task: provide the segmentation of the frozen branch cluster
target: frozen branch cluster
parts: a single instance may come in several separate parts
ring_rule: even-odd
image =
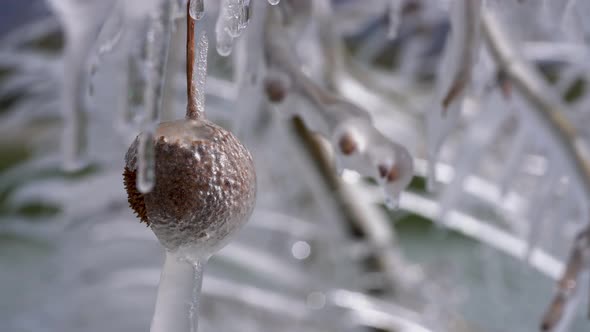
[[[517,4],[491,4],[484,6],[478,1],[455,1],[450,5],[451,31],[438,77],[437,88],[438,93],[433,106],[427,113],[429,172],[431,188],[434,188],[436,160],[442,146],[460,126],[466,125],[465,136],[460,139],[454,163],[455,167],[452,181],[441,191],[439,219],[443,220],[450,211],[459,207],[468,177],[490,170],[480,163],[506,131],[507,125],[512,127],[511,141],[506,151],[506,158],[498,173],[502,192],[517,189],[512,181],[523,174],[520,169],[530,152],[539,153],[545,165],[537,178],[538,184],[531,193],[528,211],[525,215],[528,224],[510,226],[525,237],[528,247],[522,258],[528,260],[534,247],[545,247],[540,238],[546,239],[551,224],[557,224],[549,216],[557,216],[548,210],[572,208],[566,197],[573,200],[578,215],[578,228],[588,227],[588,200],[590,196],[590,172],[577,128],[567,117],[571,106],[566,104],[555,87],[550,85],[526,55],[527,48],[510,40],[516,35],[526,40],[526,32],[510,32],[519,25],[508,21],[505,16],[511,6],[521,6]],[[570,312],[576,308],[571,303],[576,302],[574,294],[582,271],[588,267],[587,261],[581,258],[588,249],[587,231],[582,231],[574,243],[570,259],[558,288],[558,294],[542,323],[542,330],[566,329],[574,315]],[[547,4],[528,4],[529,14]],[[480,25],[485,33],[485,48],[480,48]],[[571,2],[561,8],[564,16],[571,15]],[[534,59],[541,66],[551,58]],[[572,77],[570,73],[569,83],[562,82],[563,86],[571,87]],[[567,69],[562,79],[568,79]]]
[[[365,176],[373,178],[383,187],[387,205],[391,208],[396,208],[399,203],[399,196],[409,183],[413,175],[413,159],[405,147],[388,139],[375,128],[367,111],[342,97],[338,96],[312,81],[303,71],[293,47],[288,33],[280,21],[278,11],[272,11],[266,31],[265,46],[269,69],[265,84],[266,91],[271,101],[281,102],[291,94],[304,98],[312,107],[284,107],[285,111],[293,113],[291,115],[301,117],[308,128],[329,140],[335,151],[337,167],[340,173],[344,169],[354,170]]]

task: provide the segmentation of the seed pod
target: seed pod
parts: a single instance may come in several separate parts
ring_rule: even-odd
[[[151,228],[163,246],[172,251],[184,246],[188,246],[203,253],[213,253],[225,245],[230,236],[236,232],[247,220],[253,210],[256,193],[256,177],[252,157],[248,151],[233,134],[203,118],[196,120],[181,120],[161,123],[155,132],[155,166],[156,182],[152,191],[146,194],[141,194],[134,185],[137,174],[137,159],[138,137],[127,151],[124,179],[130,205],[141,220]]]

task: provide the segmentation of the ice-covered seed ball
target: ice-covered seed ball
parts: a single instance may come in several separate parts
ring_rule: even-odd
[[[233,134],[206,120],[181,120],[161,123],[154,134],[155,156],[155,185],[151,192],[143,194],[136,189],[138,137],[132,144],[125,157],[124,181],[130,205],[142,221],[149,225],[163,246],[172,251],[188,246],[203,253],[213,253],[225,245],[230,237],[247,221],[254,207],[256,192],[256,177],[252,157],[248,151]]]

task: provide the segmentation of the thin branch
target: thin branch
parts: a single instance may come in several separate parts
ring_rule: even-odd
[[[201,114],[197,107],[197,96],[195,95],[195,91],[193,87],[193,71],[195,59],[195,25],[196,21],[191,17],[190,12],[191,1],[196,1],[194,0],[187,0],[187,32],[186,55],[186,68],[187,90],[187,107],[186,118],[192,120],[200,119]]]
[[[590,198],[590,168],[583,157],[582,152],[575,143],[578,138],[575,127],[564,117],[565,109],[560,98],[537,70],[518,53],[501,24],[492,12],[485,9],[482,14],[483,28],[490,51],[499,66],[508,76],[514,85],[532,105],[533,114],[545,128],[553,140],[563,150],[563,157],[566,158],[575,182],[579,183],[586,199]],[[573,293],[577,290],[579,273],[586,268],[587,261],[585,256],[590,247],[590,227],[577,236],[564,272],[558,284],[558,290],[542,321],[541,329],[545,331],[551,330],[562,318],[565,306]]]

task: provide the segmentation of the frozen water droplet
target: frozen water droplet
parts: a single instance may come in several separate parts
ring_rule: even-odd
[[[305,241],[298,241],[293,244],[293,245],[291,249],[293,257],[299,260],[304,260],[308,258],[310,256],[311,252],[311,248],[309,244]]]
[[[233,38],[225,31],[223,31],[217,34],[217,38],[216,49],[219,55],[224,56],[228,56],[231,54],[233,46]]]
[[[272,5],[278,5],[280,2],[280,0],[268,0],[269,4]]]
[[[153,188],[155,184],[155,154],[153,132],[149,131],[140,134],[138,150],[138,170],[136,186],[141,193],[149,193]]]
[[[200,20],[204,15],[204,0],[191,0],[190,6],[189,9],[189,14],[193,20]]]

